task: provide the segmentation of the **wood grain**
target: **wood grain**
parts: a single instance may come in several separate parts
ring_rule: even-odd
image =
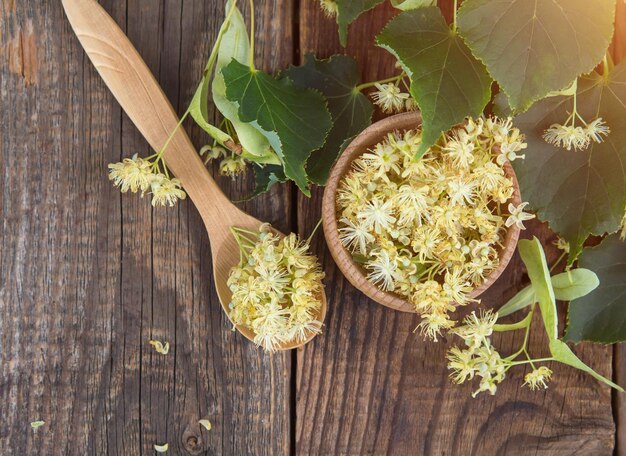
[[[513,370],[494,396],[471,397],[472,387],[451,385],[443,356],[449,344],[430,344],[413,332],[419,321],[418,317],[387,309],[368,299],[349,284],[336,269],[322,240],[318,238],[316,246],[328,271],[327,294],[329,305],[325,335],[298,352],[297,367],[296,454],[378,455],[383,454],[403,455],[580,454],[607,455],[613,452],[615,428],[611,411],[611,393],[607,387],[571,368],[554,364],[554,382],[547,391],[533,392],[521,387],[525,370]],[[366,13],[351,27],[347,53],[355,56],[364,72],[363,80],[377,80],[394,74],[391,59],[383,51],[372,47],[373,36],[393,13],[387,6]],[[320,14],[316,0],[302,0],[300,15],[300,53],[315,49],[322,58],[339,51],[334,23]],[[485,306],[499,306],[529,282],[517,253],[497,283],[482,296]],[[581,358],[605,375],[611,376],[611,348],[587,344],[574,348]],[[299,227],[305,233],[311,230],[320,216],[321,190],[310,199],[299,198]],[[508,334],[498,337],[495,342],[505,354],[520,346],[523,334]],[[530,349],[540,356],[546,343],[543,331],[534,331],[531,336]],[[554,237],[542,225],[534,224],[522,236],[538,235],[549,245]],[[549,251],[549,260],[554,262],[556,252]]]
[[[119,194],[106,178],[106,164],[136,153],[147,155],[150,148],[115,102],[89,62],[68,25],[58,1],[5,1],[0,2],[0,93],[3,221],[1,257],[0,324],[0,452],[4,455],[47,454],[153,454],[152,444],[169,442],[170,454],[287,454],[290,446],[290,354],[268,357],[232,330],[220,307],[213,287],[209,243],[199,214],[187,200],[174,209],[152,209],[147,199]],[[187,107],[223,15],[222,3],[194,0],[157,2],[106,0],[101,3],[129,35],[179,112]],[[293,2],[259,2],[256,15],[258,29],[272,31],[257,43],[259,62],[274,69],[291,63]],[[245,206],[246,210],[285,231],[291,231],[290,188],[278,188]],[[242,199],[252,187],[251,181],[235,182],[219,177],[219,183],[233,200]],[[172,345],[169,355],[159,355],[147,344],[151,338],[167,341]],[[212,432],[201,430],[196,420],[206,416],[214,423]],[[37,418],[47,423],[34,432],[28,424]],[[197,147],[207,138],[192,128]]]

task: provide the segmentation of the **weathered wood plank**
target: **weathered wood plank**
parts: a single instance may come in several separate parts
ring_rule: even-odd
[[[325,334],[298,352],[297,371],[296,454],[398,454],[452,455],[461,454],[611,454],[614,443],[614,425],[611,409],[611,392],[592,379],[570,368],[554,365],[554,382],[546,392],[534,392],[519,387],[523,381],[524,370],[515,370],[499,388],[496,396],[471,397],[472,387],[451,385],[444,358],[448,344],[430,344],[413,332],[419,321],[417,317],[383,308],[356,291],[341,275],[318,236],[315,247],[321,255],[327,274],[326,286],[329,305]],[[365,80],[380,79],[394,74],[391,60],[384,52],[373,47],[373,36],[393,13],[386,7],[365,14],[351,29],[347,53],[357,57]],[[300,15],[300,53],[315,49],[322,58],[339,51],[335,22],[322,16],[316,0],[302,0]],[[528,282],[517,254],[503,276],[482,298],[486,306],[499,306]],[[587,344],[576,347],[575,351],[601,373],[611,376],[611,348]],[[298,215],[300,230],[308,233],[318,220],[321,194],[318,190],[310,201],[300,196]],[[509,334],[498,337],[495,343],[505,352],[511,352],[521,344],[523,334]],[[531,337],[531,350],[541,353],[546,341],[542,331],[535,331]],[[552,239],[545,228],[535,224],[524,235],[538,234],[549,244]],[[556,252],[550,251],[550,259],[554,261]]]
[[[285,454],[289,452],[291,354],[266,356],[230,328],[213,290],[209,243],[199,216],[187,200],[174,209],[152,209],[147,198],[119,194],[106,178],[106,164],[135,153],[148,154],[148,147],[109,94],[68,27],[59,1],[1,1],[0,8],[0,162],[2,166],[2,234],[0,260],[0,440],[1,454],[151,454],[153,443],[170,443],[170,454]],[[178,2],[103,0],[102,4],[129,35],[180,112],[190,100],[223,15],[223,3],[189,0]],[[258,66],[279,69],[292,61],[293,2],[256,2]],[[257,217],[271,221],[282,230],[291,230],[290,187],[283,187],[243,206]],[[251,189],[251,181],[218,180],[233,199],[241,199]],[[173,346],[167,356],[157,354],[147,343],[152,338],[167,341]],[[201,430],[196,420],[206,416],[214,423],[212,432]],[[38,418],[47,421],[45,426],[33,432],[28,423]],[[195,145],[202,145],[207,138],[193,127]]]

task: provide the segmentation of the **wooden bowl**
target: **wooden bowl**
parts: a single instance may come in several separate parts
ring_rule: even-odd
[[[323,195],[322,212],[324,233],[329,250],[339,268],[351,284],[361,291],[370,298],[385,306],[396,310],[415,313],[415,306],[403,297],[393,293],[383,291],[367,279],[365,269],[353,260],[351,254],[343,245],[339,237],[336,204],[336,193],[341,180],[351,169],[352,161],[366,151],[382,141],[387,134],[393,131],[404,131],[416,128],[421,125],[421,114],[417,112],[410,112],[391,116],[373,124],[357,136],[344,151],[332,169]],[[491,286],[502,273],[508,264],[516,248],[520,232],[519,228],[514,225],[506,231],[503,246],[499,252],[499,266],[488,275],[484,282],[470,293],[469,297],[476,298]],[[514,192],[510,202],[517,206],[521,203],[518,181],[512,167],[507,161],[504,167],[505,174],[513,181]]]

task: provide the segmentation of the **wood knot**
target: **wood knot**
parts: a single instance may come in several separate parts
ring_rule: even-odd
[[[188,454],[197,455],[206,451],[205,444],[202,435],[198,426],[196,423],[188,425],[183,434],[182,441],[184,447]]]

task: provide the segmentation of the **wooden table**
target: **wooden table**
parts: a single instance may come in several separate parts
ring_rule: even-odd
[[[65,18],[59,0],[0,0],[0,129],[2,224],[0,255],[0,455],[153,455],[153,444],[169,442],[169,454],[280,455],[374,455],[557,454],[606,455],[625,444],[617,430],[626,427],[623,398],[571,367],[554,366],[554,381],[547,391],[532,392],[520,387],[524,371],[514,371],[494,395],[471,399],[472,386],[452,386],[444,360],[446,344],[427,343],[414,331],[419,317],[382,308],[352,288],[336,269],[319,234],[313,244],[324,263],[329,307],[324,334],[302,350],[268,356],[231,330],[213,289],[209,242],[197,211],[187,200],[173,209],[151,208],[149,200],[119,193],[107,179],[106,165],[136,153],[147,156],[149,148],[107,90],[83,52]],[[194,91],[223,15],[222,0],[101,0],[129,36],[160,81],[178,111],[184,111]],[[320,13],[316,0],[257,0],[257,65],[270,72],[300,61],[309,49],[323,57],[339,50],[335,25]],[[293,186],[283,185],[241,207],[285,231],[310,232],[320,216],[321,190],[308,199],[298,194]],[[389,8],[366,14],[352,30],[348,53],[357,57],[366,81],[392,75],[391,56],[373,46],[373,37],[392,15]],[[584,343],[574,350],[602,374],[626,383],[626,367],[617,361],[622,350]],[[483,299],[487,305],[498,306],[528,282],[517,255],[505,274]],[[229,197],[237,201],[251,192],[252,180],[216,178]],[[157,354],[147,342],[151,339],[168,340],[173,347],[167,356]],[[499,338],[504,352],[520,345],[522,333]],[[537,224],[524,235],[539,234],[549,243],[555,237]],[[538,330],[532,336],[532,347],[539,351],[546,341]],[[208,139],[187,122],[197,147]],[[209,433],[196,423],[207,416],[214,427]],[[30,421],[45,420],[45,426],[32,431]]]

